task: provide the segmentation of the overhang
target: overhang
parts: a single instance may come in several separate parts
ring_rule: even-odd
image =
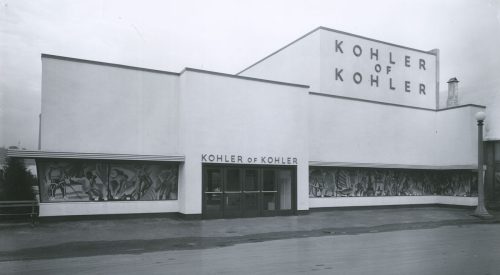
[[[309,166],[313,166],[318,167],[320,166],[325,167],[338,167],[361,168],[371,168],[394,169],[411,169],[434,170],[477,170],[477,164],[441,165],[425,165],[403,164],[398,164],[376,163],[362,163],[340,162],[316,161],[309,161]]]
[[[182,162],[185,160],[185,156],[181,155],[148,155],[126,154],[100,153],[91,153],[69,152],[41,151],[17,150],[10,150],[10,148],[7,152],[7,156],[10,157],[25,158],[40,159],[44,158],[51,159],[82,159],[105,160],[125,160],[148,161],[159,161]]]

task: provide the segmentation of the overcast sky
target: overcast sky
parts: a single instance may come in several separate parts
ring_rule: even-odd
[[[38,117],[41,102],[41,53],[45,53],[178,72],[185,66],[233,74],[318,26],[322,26],[423,50],[440,49],[441,77],[441,90],[445,92],[448,78],[456,77],[460,80],[461,103],[487,104],[494,101],[500,91],[500,0],[489,0],[349,1],[273,0],[223,1],[109,1],[100,0],[48,1],[0,0],[0,146],[20,145],[29,149],[37,149]]]

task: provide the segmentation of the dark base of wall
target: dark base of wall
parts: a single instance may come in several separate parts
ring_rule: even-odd
[[[0,222],[2,221],[17,222],[21,222],[30,221],[30,217],[28,215],[24,215],[20,214],[21,215],[14,215],[4,216],[0,216]]]
[[[126,219],[160,218],[165,218],[187,220],[202,220],[202,214],[165,213],[140,213],[138,214],[121,214],[99,215],[88,215],[66,216],[39,217],[36,219],[40,222],[54,222],[77,221],[93,220]],[[307,215],[312,212],[333,211],[358,210],[379,209],[411,208],[417,208],[436,207],[449,208],[468,209],[473,210],[476,206],[449,205],[443,204],[407,204],[403,205],[391,205],[369,206],[330,207],[312,208],[308,210],[297,210],[295,215]],[[1,217],[0,221],[29,221],[29,217]]]
[[[474,206],[452,205],[444,204],[405,204],[401,205],[387,205],[365,206],[359,206],[337,207],[330,207],[312,208],[308,211],[313,212],[331,211],[340,210],[359,210],[380,209],[384,209],[407,208],[416,208],[437,207],[446,208],[469,209],[473,209],[477,208]]]
[[[180,213],[176,213],[177,217],[184,220],[201,220],[202,218],[202,214],[188,214]]]

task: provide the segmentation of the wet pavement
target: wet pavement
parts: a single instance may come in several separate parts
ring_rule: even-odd
[[[81,257],[126,254],[134,255],[164,251],[209,249],[232,246],[239,244],[330,236],[355,235],[361,234],[391,232],[407,230],[434,229],[447,226],[457,226],[481,224],[500,224],[500,213],[493,212],[497,218],[490,220],[481,220],[470,215],[473,210],[469,209],[438,207],[399,207],[401,208],[350,209],[344,210],[340,209],[321,212],[312,212],[308,215],[298,216],[249,218],[237,219],[198,220],[192,221],[169,218],[143,218],[50,222],[43,222],[33,227],[28,223],[0,222],[0,262]]]
[[[354,235],[340,235],[276,240],[254,243],[242,243],[229,246],[203,249],[170,250],[146,253],[105,255],[79,257],[0,262],[0,273],[5,274],[181,274],[359,274],[413,274],[417,275],[434,274],[500,274],[500,223],[492,224],[473,224],[444,226],[428,229],[403,230],[388,232],[377,232]]]

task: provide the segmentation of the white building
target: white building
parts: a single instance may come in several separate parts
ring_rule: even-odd
[[[423,51],[320,27],[235,75],[225,74],[189,68],[177,73],[42,54],[42,102],[40,151],[9,151],[10,156],[36,158],[41,193],[40,216],[152,213],[176,213],[196,217],[234,217],[295,214],[315,208],[413,204],[446,204],[472,206],[477,204],[477,129],[474,113],[486,110],[484,106],[471,104],[439,109],[439,50]]]

